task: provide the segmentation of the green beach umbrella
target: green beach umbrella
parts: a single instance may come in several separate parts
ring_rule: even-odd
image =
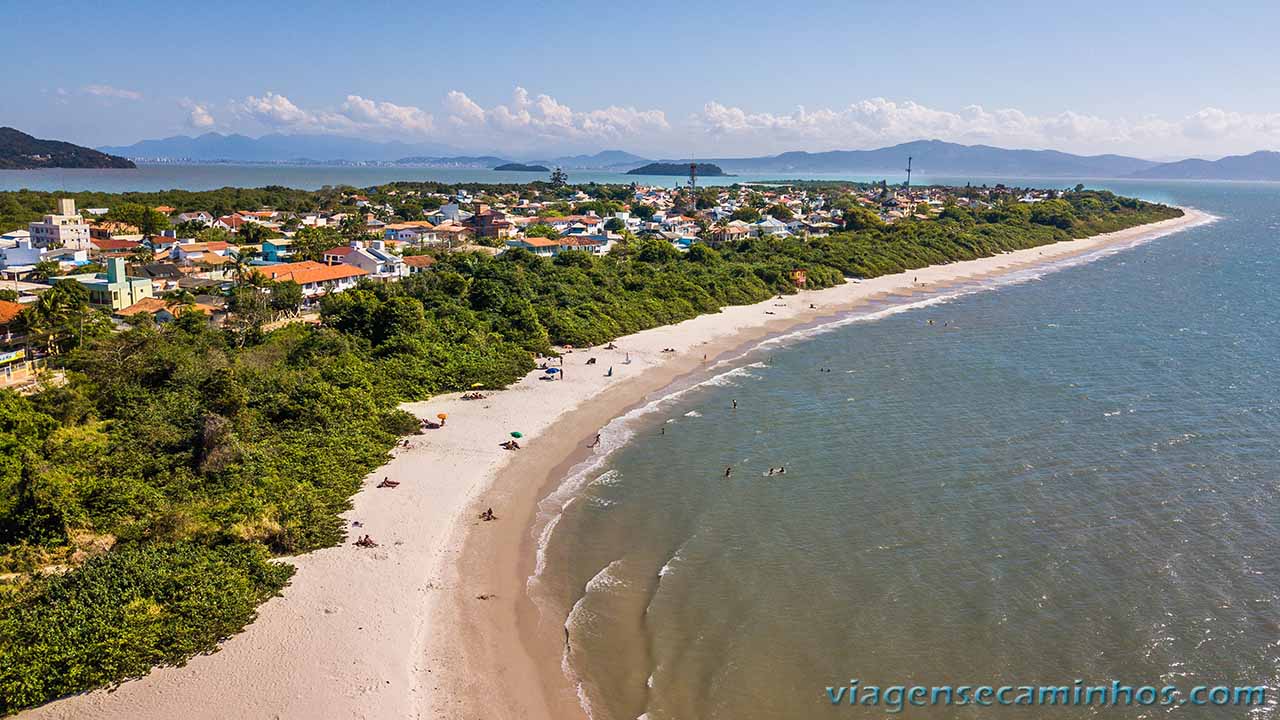
[[[523,437],[522,433],[518,431],[513,431],[509,434],[514,438],[519,438]]]

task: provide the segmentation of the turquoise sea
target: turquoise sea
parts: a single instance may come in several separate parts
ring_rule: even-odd
[[[224,187],[256,187],[275,185],[312,190],[327,186],[345,185],[363,187],[396,181],[435,181],[447,183],[523,183],[547,179],[547,174],[484,170],[335,166],[242,165],[199,165],[157,164],[126,170],[82,169],[0,170],[0,191],[20,190],[125,192],[130,191],[155,191],[171,189],[206,190]],[[670,176],[638,176],[611,172],[568,170],[571,183],[638,183],[671,187],[685,183],[686,178]],[[1076,179],[1054,178],[1037,181],[1015,178],[954,178],[917,173],[914,177],[919,182],[992,184],[1003,181],[1020,186],[1065,187],[1076,184]],[[748,174],[718,177],[699,177],[701,185],[725,185],[737,182],[759,182],[798,179],[795,175],[765,175]],[[803,179],[830,179],[902,182],[901,171],[886,173],[845,173],[818,175],[806,174]]]
[[[1271,706],[1262,709],[1149,707],[1053,708],[907,707],[903,716],[931,718],[1024,717],[1274,717],[1280,674],[1280,185],[1109,183],[1116,191],[1199,207],[1221,220],[1114,253],[895,305],[880,305],[722,359],[712,373],[662,395],[605,428],[601,452],[576,469],[541,506],[538,570],[528,586],[549,628],[567,624],[573,643],[564,665],[596,719],[887,717],[887,709],[833,707],[825,689],[858,679],[862,685],[1154,685],[1269,685]]]

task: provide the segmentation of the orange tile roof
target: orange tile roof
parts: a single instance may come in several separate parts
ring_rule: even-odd
[[[433,265],[436,261],[434,257],[423,255],[414,255],[404,257],[404,263],[409,266],[423,268]]]
[[[26,306],[20,303],[5,301],[0,301],[0,324],[7,324],[15,320],[17,317]]]
[[[188,306],[181,304],[170,306],[165,298],[152,297],[143,299],[121,310],[116,314],[126,317],[142,313],[148,313],[153,315],[161,311],[168,309],[175,317],[190,309],[200,312],[206,315],[210,315],[218,309],[204,303],[193,303]]]
[[[203,252],[208,251],[213,252],[230,249],[230,244],[225,241],[213,241],[211,242],[198,242],[178,244],[179,250],[186,252]]]
[[[557,247],[562,245],[561,241],[538,237],[525,237],[518,240],[520,242],[533,247]]]
[[[115,239],[95,239],[91,241],[92,245],[102,251],[115,250],[130,250],[139,247],[141,243],[134,241]]]
[[[167,308],[167,302],[163,299],[155,297],[150,298],[144,298],[133,304],[119,311],[118,314],[122,316],[129,316],[141,313],[148,313],[153,314]]]
[[[313,261],[302,261],[300,262],[255,267],[254,271],[269,279],[277,281],[284,281],[291,280],[301,285],[367,275],[367,271],[351,265],[327,265]]]

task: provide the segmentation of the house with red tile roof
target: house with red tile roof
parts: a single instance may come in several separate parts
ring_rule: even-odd
[[[409,274],[416,274],[424,271],[436,263],[435,257],[425,255],[411,255],[403,258],[404,263],[408,270]]]

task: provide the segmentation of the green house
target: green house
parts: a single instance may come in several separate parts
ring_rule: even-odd
[[[130,277],[126,276],[126,264],[124,258],[112,258],[107,262],[107,273],[88,273],[50,278],[51,282],[62,282],[73,281],[80,282],[89,291],[90,301],[93,305],[110,308],[114,312],[130,306],[142,299],[153,297],[152,281],[148,278]]]

